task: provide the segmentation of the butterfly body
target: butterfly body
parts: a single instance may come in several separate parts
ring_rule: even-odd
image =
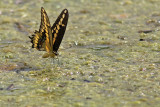
[[[66,9],[64,9],[58,17],[52,27],[50,24],[50,22],[47,14],[43,7],[41,9],[41,23],[39,31],[36,30],[34,33],[30,38],[29,36],[30,40],[31,38],[32,48],[35,48],[40,51],[44,51],[48,52],[44,54],[43,57],[44,58],[51,57],[53,58],[59,54],[57,52],[58,50],[64,35],[67,25],[69,14],[68,15],[68,10]]]

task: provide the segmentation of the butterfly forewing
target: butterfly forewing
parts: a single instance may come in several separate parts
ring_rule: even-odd
[[[58,17],[53,25],[51,29],[52,29],[53,44],[53,51],[56,52],[58,51],[56,50],[58,50],[64,35],[67,25],[69,14],[68,15],[68,10],[66,9],[64,9]]]
[[[50,22],[47,14],[43,7],[41,9],[41,23],[39,31],[40,32],[42,33],[42,37],[43,35],[45,39],[45,43],[44,41],[42,47],[48,52],[52,51],[52,45],[53,47],[52,40],[52,35]]]

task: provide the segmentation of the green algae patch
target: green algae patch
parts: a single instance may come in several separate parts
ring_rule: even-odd
[[[38,2],[31,0],[8,0],[10,1],[1,0],[0,3],[0,82],[0,106],[10,106],[15,107],[19,106],[32,107],[41,107],[45,106],[50,107],[67,107],[71,106],[80,107],[117,107],[121,106],[132,107],[132,106],[141,107],[160,106],[160,88],[159,84],[160,76],[159,57],[160,45],[160,26],[159,22],[160,14],[160,2],[157,0],[142,1],[136,0],[123,0],[119,1],[115,0],[93,0],[92,2],[88,0],[75,1],[42,0]],[[59,50],[59,56],[54,59],[45,59],[41,56],[45,53],[32,48],[31,47],[30,39],[27,37],[32,35],[35,30],[39,28],[41,18],[40,11],[40,7],[44,7],[50,16],[51,26],[63,8],[68,8],[70,16],[65,35]]]

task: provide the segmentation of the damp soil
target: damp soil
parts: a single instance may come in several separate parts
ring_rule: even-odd
[[[73,0],[68,1],[64,0],[40,0],[36,1],[30,0],[1,0],[0,3],[0,97],[0,107],[10,106],[15,107],[19,106],[26,107],[72,107],[119,107],[123,106],[128,107],[141,107],[160,106],[160,30],[160,0],[81,0],[77,1]],[[44,7],[49,17],[51,24],[53,24],[57,17],[64,8],[69,9],[69,20],[65,35],[59,50],[59,56],[54,59],[49,58],[47,59],[42,58],[42,56],[45,52],[31,48],[30,39],[27,37],[32,35],[34,31],[39,29],[41,16],[40,15],[40,11],[41,7]]]

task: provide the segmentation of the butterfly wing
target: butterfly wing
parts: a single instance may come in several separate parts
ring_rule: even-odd
[[[53,41],[53,52],[57,53],[57,49],[58,50],[64,35],[67,25],[69,14],[68,15],[68,10],[66,9],[64,9],[58,17],[52,27],[51,26]]]
[[[33,37],[30,37],[32,44],[32,48],[35,48],[39,50],[46,50],[47,52],[51,52],[52,50],[53,45],[52,40],[52,35],[50,23],[48,16],[46,12],[42,6],[41,11],[41,23],[39,31],[35,31],[33,35],[31,36]]]
[[[44,44],[45,37],[41,35],[43,34],[38,33],[40,32],[36,30],[32,36],[29,36],[30,40],[31,38],[32,48],[36,48],[38,50],[44,50],[44,48],[42,48],[43,42]]]
[[[42,33],[43,37],[44,35],[45,41],[42,46],[43,48],[44,46],[44,49],[48,52],[52,52],[53,43],[52,42],[52,35],[50,22],[47,14],[43,7],[41,9],[41,23],[40,27],[39,32]]]

